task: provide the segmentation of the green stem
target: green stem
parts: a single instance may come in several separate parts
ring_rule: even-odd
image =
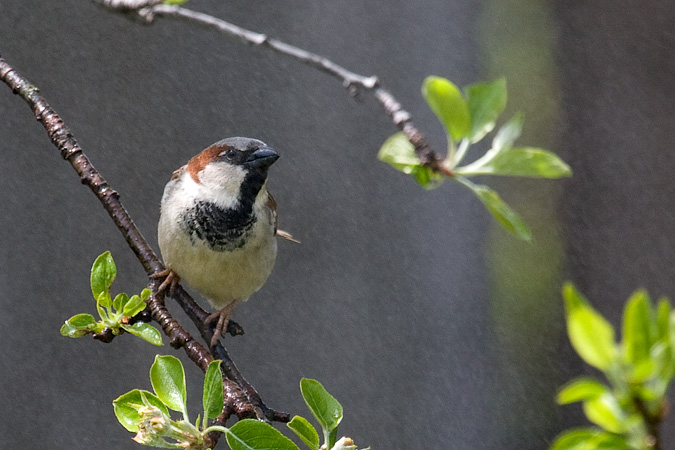
[[[330,450],[332,447],[332,443],[330,442],[331,438],[331,432],[325,428],[323,428],[324,442],[326,446],[327,450]]]
[[[447,158],[451,161],[452,165],[451,169],[454,169],[461,161],[465,155],[469,147],[469,139],[463,139],[460,143],[457,151],[452,158]]]
[[[229,433],[229,428],[224,427],[224,426],[213,425],[203,430],[203,434],[205,435],[211,432]]]

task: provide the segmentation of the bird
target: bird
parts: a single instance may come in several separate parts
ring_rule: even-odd
[[[190,159],[187,164],[176,170],[166,185],[161,201],[158,228],[158,243],[166,269],[160,276],[166,276],[160,290],[181,280],[200,293],[218,311],[207,316],[206,323],[217,321],[210,346],[215,345],[226,328],[234,308],[260,289],[271,274],[277,254],[276,235],[294,240],[290,235],[277,229],[277,203],[266,188],[268,169],[279,157],[278,152],[260,140],[243,137],[232,137],[218,141]]]

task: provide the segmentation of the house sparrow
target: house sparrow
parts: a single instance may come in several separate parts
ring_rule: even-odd
[[[175,171],[165,188],[161,203],[161,211],[158,229],[159,247],[167,269],[163,288],[175,282],[178,277],[205,296],[211,305],[220,310],[207,318],[207,323],[218,319],[211,345],[215,345],[226,326],[236,305],[246,300],[263,286],[273,268],[277,252],[277,221],[276,202],[265,186],[268,169],[279,157],[278,153],[259,140],[241,137],[234,137],[218,141],[195,156],[184,166]]]

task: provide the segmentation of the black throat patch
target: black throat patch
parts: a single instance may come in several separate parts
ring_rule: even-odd
[[[252,228],[254,221],[252,210],[252,203],[245,203],[239,202],[236,207],[225,209],[212,202],[204,201],[198,201],[195,206],[185,211],[182,221],[181,226],[190,237],[193,244],[197,244],[198,239],[202,241],[215,251],[231,251],[241,247],[245,244],[247,232]]]

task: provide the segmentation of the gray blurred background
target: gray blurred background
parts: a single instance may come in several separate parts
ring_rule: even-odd
[[[509,105],[506,117],[518,110],[526,112],[525,130],[520,143],[553,149],[574,168],[574,178],[562,181],[486,180],[533,226],[534,244],[522,244],[499,229],[470,192],[451,182],[429,193],[376,159],[377,149],[396,130],[369,94],[354,101],[335,79],[283,57],[183,22],[163,19],[148,27],[106,11],[85,0],[0,0],[0,54],[37,86],[70,127],[88,156],[116,190],[154,249],[159,200],[170,173],[197,152],[223,137],[239,135],[261,138],[282,153],[268,182],[279,203],[280,225],[302,241],[301,246],[281,241],[277,267],[263,290],[234,313],[247,335],[225,340],[235,362],[271,407],[309,417],[297,389],[301,376],[317,378],[343,403],[346,413],[340,432],[373,449],[543,449],[566,427],[586,424],[578,406],[556,407],[555,390],[570,377],[591,372],[574,356],[565,336],[560,295],[561,281],[571,278],[616,325],[626,298],[640,285],[657,295],[674,296],[675,158],[675,8],[671,0],[631,2],[504,0],[474,1],[424,0],[241,1],[193,0],[186,5],[319,53],[363,75],[378,74],[439,149],[445,145],[443,132],[418,91],[429,73],[450,78],[460,86],[500,76],[508,78]],[[71,340],[58,335],[62,322],[75,313],[94,311],[88,281],[89,266],[98,254],[110,249],[118,264],[117,291],[138,292],[146,283],[143,271],[102,208],[56,151],[26,105],[0,85],[0,196],[4,208],[0,218],[0,448],[140,448],[115,420],[110,401],[133,387],[149,388],[148,371],[155,353],[183,355],[167,346],[159,350],[127,336],[107,345],[87,339]],[[201,374],[188,365],[192,416],[199,411]],[[665,426],[666,448],[675,448],[675,417]]]

